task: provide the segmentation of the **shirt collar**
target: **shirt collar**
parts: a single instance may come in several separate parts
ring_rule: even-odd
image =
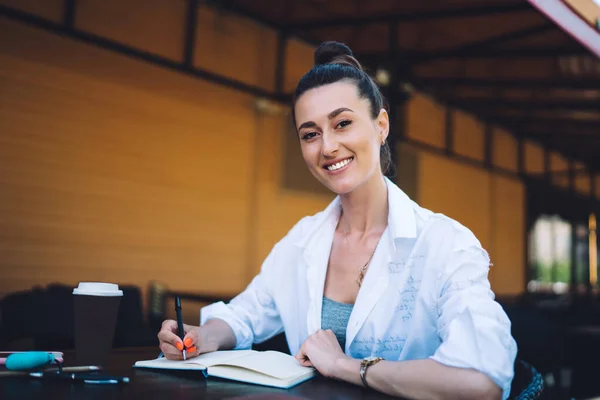
[[[417,235],[417,229],[415,215],[415,204],[401,189],[388,178],[384,176],[388,191],[388,202],[389,206],[388,221],[388,227],[390,235],[393,239],[406,238],[415,238]],[[342,210],[340,197],[336,196],[332,202],[321,212],[314,216],[310,229],[303,233],[295,245],[302,247],[306,247],[307,243],[319,233],[323,229],[327,230],[336,228]]]
[[[416,238],[417,234],[417,228],[415,214],[416,205],[399,187],[386,177],[385,178],[388,190],[388,202],[389,206],[388,225],[391,234],[394,239],[403,238]]]

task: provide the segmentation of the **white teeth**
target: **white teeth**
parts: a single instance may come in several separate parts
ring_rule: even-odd
[[[338,162],[338,163],[327,166],[327,169],[331,171],[334,171],[343,167],[349,163],[352,159],[353,158],[348,158],[348,159]]]

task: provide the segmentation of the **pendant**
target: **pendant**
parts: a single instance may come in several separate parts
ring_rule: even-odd
[[[359,287],[361,287],[363,279],[364,279],[365,270],[361,270],[359,273],[359,276],[356,282]]]

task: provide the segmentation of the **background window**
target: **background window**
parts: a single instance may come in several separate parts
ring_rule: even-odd
[[[531,273],[531,279],[528,285],[528,291],[551,291],[557,293],[564,293],[568,291],[568,286],[570,281],[571,263],[572,228],[570,223],[558,216],[541,215],[535,222],[529,234],[529,258],[528,262]]]

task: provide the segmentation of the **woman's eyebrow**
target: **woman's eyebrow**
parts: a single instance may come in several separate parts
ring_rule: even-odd
[[[345,111],[349,111],[352,112],[354,111],[350,109],[345,107],[341,107],[337,109],[328,114],[328,119],[332,119],[334,118],[341,113]]]
[[[354,111],[346,107],[341,107],[335,110],[334,110],[328,114],[328,119],[330,120],[334,118],[341,113],[345,111],[349,111],[352,112]],[[303,123],[298,127],[298,131],[304,128],[313,128],[317,126],[317,124],[313,121],[308,121]]]
[[[308,121],[303,123],[298,127],[298,130],[301,130],[303,128],[312,128],[316,127],[316,123],[312,121]]]

